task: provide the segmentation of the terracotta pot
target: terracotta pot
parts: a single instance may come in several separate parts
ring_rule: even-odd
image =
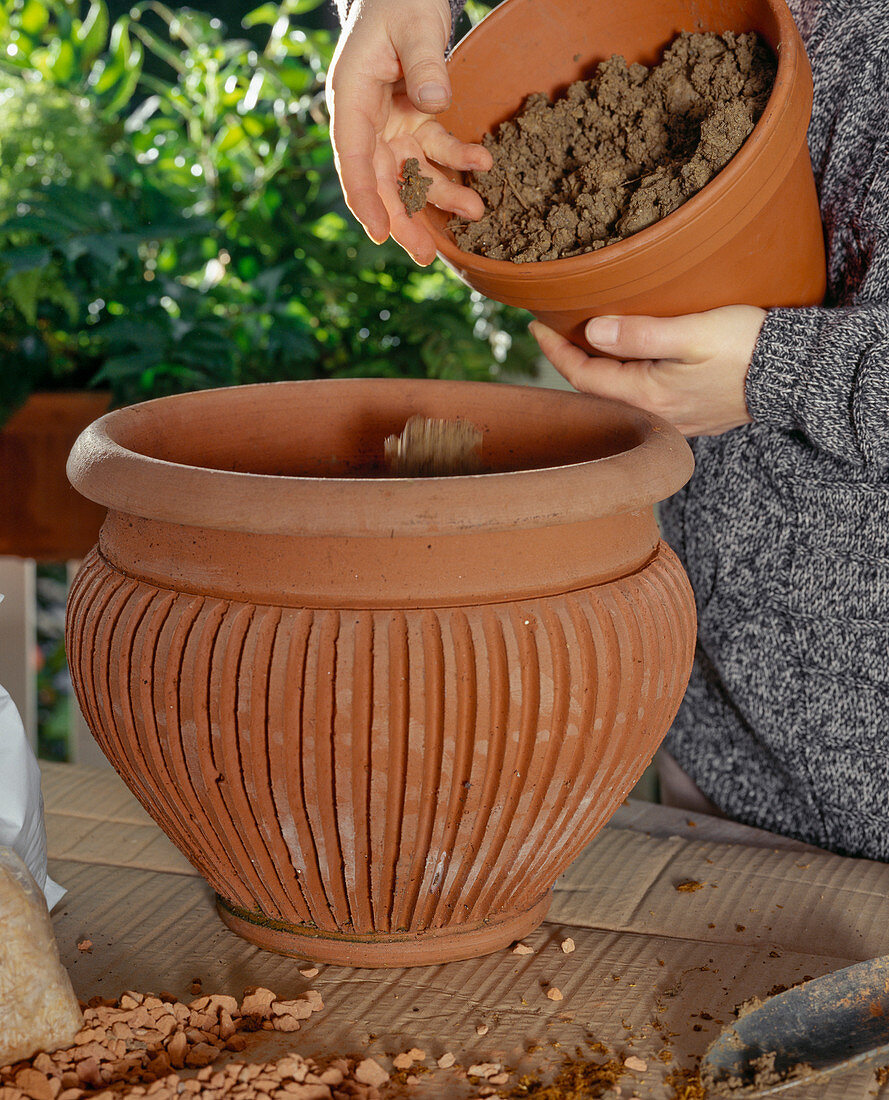
[[[590,254],[559,260],[519,264],[472,255],[458,248],[441,212],[430,206],[425,213],[442,259],[469,285],[489,297],[528,310],[579,345],[587,347],[581,330],[587,318],[605,313],[671,316],[741,303],[766,307],[811,305],[822,301],[826,284],[823,233],[806,138],[812,102],[812,75],[803,44],[784,0],[622,0],[503,0],[456,46],[448,65],[454,95],[452,107],[439,117],[446,128],[464,140],[477,141],[519,110],[527,94],[543,90],[555,98],[575,80],[590,76],[598,62],[616,53],[635,63],[654,64],[678,31],[758,31],[779,57],[777,80],[765,111],[745,144],[723,171],[679,209],[634,236]]]
[[[66,461],[74,441],[85,427],[108,410],[110,398],[107,393],[62,392],[33,394],[0,430],[0,477],[3,487],[0,497],[0,554],[58,562],[83,557],[95,544],[104,514],[103,508],[77,494],[70,485],[65,474]]]
[[[675,429],[629,406],[567,392],[481,383],[363,379],[285,383],[187,394],[107,414],[79,438],[68,465],[74,486],[109,509],[99,542],[71,588],[67,632],[69,662],[79,702],[96,739],[141,802],[216,890],[223,921],[253,943],[287,954],[363,966],[426,964],[483,954],[526,934],[544,918],[554,881],[612,814],[648,764],[676,711],[690,671],[695,629],[693,597],[677,558],[659,538],[652,505],[684,484],[693,469],[689,447]],[[389,479],[382,468],[383,440],[414,414],[468,418],[484,432],[482,475],[431,479]]]

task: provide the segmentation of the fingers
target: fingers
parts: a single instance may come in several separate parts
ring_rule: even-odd
[[[589,393],[646,408],[650,403],[650,396],[644,392],[650,362],[620,362],[610,358],[591,356],[550,328],[535,320],[528,327],[544,355],[571,385],[580,392]]]
[[[581,349],[541,322],[534,319],[529,325],[529,330],[543,353],[546,357],[566,380],[577,389],[584,390],[583,385],[579,384],[582,374],[587,371],[591,360],[589,355]]]
[[[421,266],[426,266],[434,260],[436,253],[435,244],[423,220],[408,216],[399,193],[398,179],[401,165],[407,155],[422,158],[421,151],[399,143],[397,151],[389,145],[381,143],[377,149],[374,162],[378,190],[386,209],[392,238]],[[421,171],[425,174],[429,173],[428,165],[424,165],[421,158]]]
[[[373,160],[377,142],[374,112],[381,113],[384,94],[380,83],[366,82],[346,72],[341,78],[334,66],[328,86],[327,97],[330,116],[330,135],[335,165],[347,205],[372,240],[379,245],[389,236],[389,218],[384,204],[379,194]]]
[[[399,175],[405,160],[409,157],[418,158],[420,174],[432,179],[427,195],[427,201],[441,210],[474,220],[482,216],[485,208],[483,200],[475,191],[454,181],[426,158],[424,150],[416,139],[420,135],[403,135],[388,143],[379,143],[375,157],[376,183],[387,210],[392,238],[406,250],[417,263],[426,266],[435,259],[436,245],[424,219],[408,216],[399,194]]]
[[[451,30],[450,7],[447,3],[436,6],[436,12],[411,10],[411,5],[403,5],[402,17],[393,29],[392,42],[400,59],[408,98],[419,111],[432,114],[445,110],[451,103],[451,87],[445,64],[445,53]]]
[[[637,316],[603,316],[592,319],[586,326],[585,335],[591,345],[621,360],[653,360],[672,359],[690,363],[701,362],[706,357],[708,329],[705,314],[691,314],[673,318]]]
[[[436,169],[430,169],[433,183],[428,192],[428,200],[434,205],[443,210],[471,220],[477,220],[482,217],[485,211],[484,202],[476,192],[451,180]]]
[[[430,123],[417,130],[417,136],[427,157],[442,165],[464,171],[487,171],[493,166],[493,158],[489,150],[482,145],[462,142],[437,123]]]
[[[590,356],[544,325],[534,321],[530,327],[544,354],[570,383],[580,391],[618,400],[652,413],[673,424],[687,436],[716,435],[751,422],[746,403],[745,381],[752,352],[766,313],[758,308],[739,304],[678,318],[622,317],[598,317],[586,326],[589,341],[615,357]]]
[[[382,244],[389,236],[390,224],[385,205],[380,197],[371,161],[365,157],[352,154],[335,158],[336,166],[347,206],[375,244]]]

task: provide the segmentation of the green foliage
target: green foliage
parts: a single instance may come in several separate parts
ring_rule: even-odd
[[[510,372],[532,371],[535,346],[526,332],[524,315],[471,293],[445,268],[418,269],[396,245],[372,245],[343,206],[329,144],[322,86],[334,45],[328,32],[300,29],[297,17],[317,0],[283,0],[261,4],[244,25],[267,29],[264,48],[231,36],[212,15],[148,0],[111,25],[104,0],[93,0],[84,14],[79,0],[0,0],[0,421],[35,387],[107,385],[119,403],[195,388],[263,380],[358,375],[495,378],[508,355]],[[149,74],[141,65],[148,54],[160,61]]]

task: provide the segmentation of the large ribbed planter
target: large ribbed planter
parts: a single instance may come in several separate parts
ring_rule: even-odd
[[[555,879],[611,816],[646,767],[675,714],[691,668],[695,623],[690,586],[672,551],[659,538],[652,506],[686,482],[693,465],[685,440],[670,426],[627,406],[573,393],[479,383],[377,380],[282,383],[176,396],[112,412],[86,430],[72,452],[68,473],[79,491],[110,509],[98,542],[71,588],[67,633],[69,662],[79,702],[99,744],[143,805],[216,890],[223,921],[263,948],[324,961],[363,966],[426,964],[484,954],[526,934],[544,918]],[[484,432],[482,475],[427,479],[390,479],[382,468],[383,440],[415,414],[468,418]]]
[[[447,129],[465,141],[476,141],[518,112],[529,93],[542,91],[557,97],[574,81],[588,77],[597,63],[616,53],[633,62],[653,65],[679,31],[758,31],[779,57],[776,81],[764,113],[738,153],[714,179],[676,211],[633,236],[595,252],[564,259],[520,264],[474,255],[459,248],[447,226],[449,217],[430,205],[424,212],[440,257],[470,286],[491,298],[528,310],[580,346],[587,346],[582,332],[587,318],[607,313],[673,316],[737,303],[764,307],[817,305],[825,295],[826,273],[823,231],[806,137],[812,104],[812,74],[803,43],[784,0],[502,0],[456,47],[447,64],[453,91],[452,107],[437,117]]]

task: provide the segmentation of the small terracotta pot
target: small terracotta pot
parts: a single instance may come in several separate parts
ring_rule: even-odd
[[[215,888],[224,922],[263,948],[329,962],[368,966],[426,964],[483,954],[526,934],[544,918],[554,881],[612,814],[648,764],[676,711],[690,671],[695,631],[693,596],[677,558],[659,538],[652,505],[682,486],[693,470],[690,449],[675,429],[629,406],[572,393],[480,383],[364,379],[286,383],[179,395],[112,412],[83,433],[70,456],[69,476],[80,492],[110,509],[98,545],[73,583],[66,644],[78,701],[98,743],[151,815]],[[383,441],[415,414],[472,420],[482,431],[485,475],[393,480],[382,469]]]
[[[454,92],[452,107],[437,118],[462,140],[477,141],[517,112],[528,94],[542,90],[555,98],[574,81],[590,76],[598,62],[616,53],[630,61],[653,65],[678,31],[758,31],[779,56],[777,80],[765,111],[744,146],[712,181],[672,214],[631,237],[593,253],[565,259],[519,264],[474,255],[459,249],[445,223],[450,219],[431,206],[424,212],[442,259],[470,286],[493,299],[526,309],[580,346],[587,347],[582,330],[586,318],[607,313],[673,316],[738,303],[763,307],[817,305],[824,297],[826,280],[823,232],[806,138],[812,103],[812,74],[800,35],[783,0],[622,0],[503,0],[457,45],[447,65]]]
[[[105,510],[74,492],[65,476],[65,464],[73,443],[84,428],[108,410],[111,398],[108,393],[78,392],[34,393],[0,430],[0,477],[3,487],[0,493],[0,554],[54,562],[82,558],[95,543]]]

